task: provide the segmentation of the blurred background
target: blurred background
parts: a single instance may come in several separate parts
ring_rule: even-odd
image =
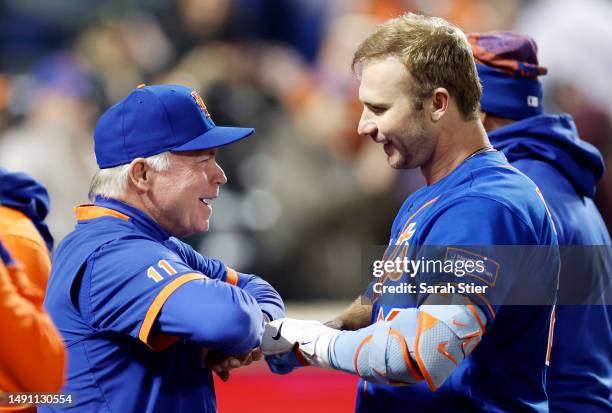
[[[53,201],[48,225],[58,242],[74,227],[73,206],[86,201],[89,182],[96,170],[92,147],[92,132],[99,114],[141,83],[180,83],[199,90],[217,124],[256,127],[255,136],[220,151],[220,162],[229,179],[214,207],[210,233],[187,240],[206,255],[220,258],[232,267],[265,277],[289,300],[349,300],[358,295],[361,246],[387,243],[391,222],[404,197],[423,183],[419,171],[394,172],[387,164],[382,149],[355,134],[361,108],[357,100],[357,83],[349,69],[353,50],[378,22],[407,11],[443,16],[467,31],[515,29],[533,36],[539,44],[541,61],[550,70],[544,81],[547,112],[565,111],[574,115],[582,137],[597,146],[608,159],[612,154],[612,81],[608,78],[612,60],[612,2],[605,0],[523,0],[113,0],[4,0],[0,7],[0,166],[30,173],[47,187]],[[597,201],[609,226],[612,222],[610,171],[600,184]]]
[[[140,84],[179,83],[199,90],[216,124],[256,127],[255,136],[220,151],[220,162],[229,179],[215,205],[210,232],[187,240],[203,254],[219,258],[240,271],[258,274],[273,284],[287,301],[310,301],[310,307],[288,306],[290,315],[327,320],[360,293],[359,271],[361,246],[387,243],[392,221],[404,198],[424,182],[418,171],[397,172],[388,167],[383,151],[369,140],[357,136],[356,129],[361,107],[357,99],[357,82],[349,71],[353,49],[382,21],[407,11],[441,16],[459,25],[464,31],[517,30],[533,36],[540,46],[540,62],[550,70],[542,80],[545,86],[545,111],[572,113],[582,137],[599,148],[608,164],[612,154],[612,24],[612,2],[603,0],[321,0],[5,0],[0,3],[0,166],[29,173],[47,186],[53,203],[48,223],[58,242],[74,227],[73,206],[87,202],[88,183],[96,170],[91,136],[99,114]],[[607,223],[612,226],[612,176],[609,170],[600,184],[596,201]],[[350,411],[354,392],[340,401],[343,411]],[[222,411],[235,411],[223,399],[225,384],[220,388]],[[335,382],[322,381],[318,385],[335,391]]]

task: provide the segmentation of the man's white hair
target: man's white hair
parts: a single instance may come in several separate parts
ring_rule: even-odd
[[[124,195],[127,187],[130,163],[113,167],[99,170],[93,178],[91,182],[88,196],[90,200],[94,200],[95,196],[101,196],[107,198],[112,198],[119,199]],[[164,152],[144,159],[155,171],[163,171],[168,169],[170,165],[170,152]]]

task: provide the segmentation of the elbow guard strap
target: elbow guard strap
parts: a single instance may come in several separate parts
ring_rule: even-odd
[[[392,322],[388,321],[376,323],[371,335],[367,336],[358,347],[355,354],[354,363],[355,372],[369,382],[400,385],[413,384],[424,380],[416,365],[410,349],[414,340],[418,317],[418,310],[413,308],[402,310]],[[412,331],[409,335],[404,333]]]
[[[433,391],[440,387],[453,371],[473,350],[480,341],[485,329],[484,323],[485,317],[481,310],[477,306],[470,305],[423,305],[419,308],[418,323],[414,345],[414,356],[418,367],[429,387]]]

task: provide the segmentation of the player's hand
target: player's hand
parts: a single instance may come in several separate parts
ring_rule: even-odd
[[[331,342],[340,332],[323,325],[321,322],[312,320],[300,320],[285,318],[272,321],[266,325],[263,336],[261,348],[266,355],[274,355],[283,354],[292,351],[295,345],[299,352],[309,364],[313,364],[322,367],[330,367],[328,353],[329,347]]]
[[[344,330],[344,323],[340,318],[336,318],[336,319],[331,320],[324,323],[324,325],[329,327],[333,329],[340,330]]]
[[[244,366],[250,365],[252,362],[261,360],[263,354],[260,348],[255,348],[249,352],[241,355],[229,356],[214,350],[207,351],[202,353],[203,357],[203,366],[212,369],[223,381],[227,381],[229,378],[229,374],[230,370]]]

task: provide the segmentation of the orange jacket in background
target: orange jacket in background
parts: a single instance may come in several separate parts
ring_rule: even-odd
[[[21,263],[23,271],[32,283],[44,293],[46,290],[47,281],[49,276],[51,264],[48,250],[45,242],[40,234],[28,216],[17,210],[6,206],[0,205],[0,237],[5,247],[9,252],[13,259]]]
[[[0,244],[4,260],[0,260],[0,323],[2,327],[0,353],[0,392],[59,392],[64,380],[65,357],[64,342],[42,306],[43,296],[41,289],[34,285],[22,270],[19,264],[11,262],[4,246]]]

